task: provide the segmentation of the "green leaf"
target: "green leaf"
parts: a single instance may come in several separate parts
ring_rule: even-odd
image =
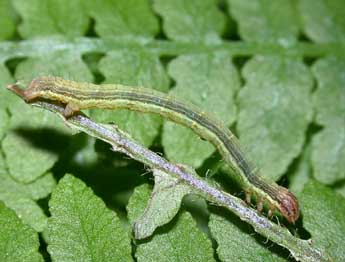
[[[299,198],[303,214],[303,221],[304,227],[308,230],[311,235],[311,239],[315,246],[322,248],[333,258],[333,261],[343,261],[345,254],[345,250],[342,243],[345,243],[345,222],[344,218],[345,208],[345,199],[341,196],[337,194],[332,190],[315,181],[312,181],[307,184],[304,189]]]
[[[297,38],[299,29],[298,26],[298,17],[295,12],[293,5],[291,1],[279,0],[272,1],[266,0],[253,0],[249,1],[233,0],[228,0],[229,8],[229,12],[232,14],[239,24],[239,32],[241,36],[245,41],[271,43],[278,43],[284,46],[294,44]]]
[[[163,27],[164,31],[170,39],[186,42],[194,41],[197,42],[219,42],[219,36],[225,28],[225,18],[224,16],[217,7],[216,2],[211,0],[205,0],[201,1],[197,0],[190,0],[186,1],[182,0],[154,0],[154,8],[162,17],[164,22]]]
[[[109,37],[113,36],[122,37],[139,37],[152,38],[158,31],[158,23],[157,19],[153,14],[150,8],[148,0],[143,0],[139,1],[135,0],[104,0],[100,1],[85,1],[84,4],[90,15],[95,19],[96,23],[95,30],[102,37]]]
[[[49,205],[52,216],[49,220],[47,234],[48,240],[48,251],[54,261],[132,261],[130,241],[129,235],[123,227],[116,214],[107,208],[101,199],[94,195],[92,191],[82,182],[78,179],[70,175],[66,175],[59,182],[52,195]]]
[[[345,123],[343,124],[335,125],[326,127],[323,131],[317,134],[313,138],[312,159],[312,163],[314,170],[314,175],[317,180],[326,184],[331,184],[337,181],[342,181],[345,177]]]
[[[142,205],[135,206],[140,202],[136,199],[144,200],[147,195],[147,190],[146,192],[142,189],[132,196],[131,200],[128,207],[129,210],[133,209],[131,220],[135,221],[134,228],[135,239],[141,239],[149,237],[156,229],[158,227],[166,224],[172,220],[179,211],[182,199],[185,195],[193,192],[193,189],[188,185],[184,184],[178,179],[158,170],[154,170],[155,184],[149,201],[143,202],[148,204],[144,212],[140,212],[134,210],[142,210]],[[135,213],[138,217],[132,217]]]
[[[24,137],[19,133],[13,132],[8,133],[2,143],[2,147],[5,154],[9,170],[12,176],[19,181],[26,183],[32,182],[52,167],[55,162],[56,162],[58,157],[56,153],[46,151],[45,149],[33,146],[31,141],[30,141],[29,137]],[[37,117],[36,119],[42,118],[53,117],[49,113],[40,111],[25,107],[27,111],[26,117],[31,116],[32,111]],[[54,120],[57,122],[58,118]]]
[[[25,189],[32,199],[36,200],[44,198],[48,196],[52,191],[56,184],[55,178],[53,177],[52,173],[48,173],[31,183],[27,184],[26,183],[23,189],[24,191]]]
[[[211,241],[207,237],[205,234],[198,229],[195,222],[189,213],[183,212],[171,226],[167,232],[167,230],[163,231],[159,234],[154,235],[151,241],[138,246],[136,254],[137,260],[141,262],[146,261],[160,261],[162,262],[167,261],[171,262],[176,261],[214,261]]]
[[[12,210],[8,208],[0,200],[0,260],[4,262],[26,262],[43,261],[42,257],[38,251],[39,247],[39,241],[37,233],[32,229],[28,226],[22,223],[22,222],[15,214]]]
[[[11,15],[12,10],[11,6],[11,2],[8,0],[3,0],[1,1],[0,2],[0,40],[10,38],[13,34],[15,30],[15,25],[13,19]]]
[[[191,102],[207,112],[211,113],[223,122],[227,126],[234,122],[236,111],[234,100],[234,94],[238,89],[240,84],[238,74],[231,61],[228,55],[223,53],[182,56],[178,57],[169,64],[169,74],[173,77],[176,82],[176,86],[171,92],[171,94]],[[215,151],[214,147],[207,142],[202,140],[190,130],[171,122],[165,122],[163,130],[162,143],[166,154],[170,160],[186,164],[195,167],[199,167],[207,157],[208,157]]]
[[[114,52],[108,53],[106,57],[101,60],[99,67],[101,72],[105,75],[107,83],[114,83],[135,86],[143,86],[147,88],[153,88],[164,92],[168,90],[169,86],[169,80],[157,56],[153,55],[142,50],[129,50],[131,51]],[[100,122],[113,122],[122,129],[130,133],[132,137],[147,146],[151,145],[154,139],[158,135],[162,120],[159,116],[155,115],[146,114],[125,110],[120,110],[114,111],[108,110],[92,110],[92,117]]]
[[[240,135],[240,140],[247,149],[248,153],[255,161],[258,165],[263,176],[276,180],[280,178],[294,158],[300,154],[305,138],[305,133],[312,116],[312,108],[310,94],[312,86],[312,79],[308,68],[299,60],[287,58],[273,57],[261,57],[257,56],[248,62],[243,71],[243,75],[247,84],[239,91],[238,101],[240,109],[237,127]]]
[[[56,141],[57,135],[48,130],[55,130],[64,134],[69,134],[70,130],[65,127],[61,120],[49,112],[43,111],[39,109],[31,107],[22,102],[13,106],[11,109],[12,116],[10,122],[10,126],[11,130],[6,136],[2,142],[2,146],[10,173],[16,180],[26,183],[32,182],[52,167],[58,158],[55,148],[58,142]],[[50,140],[50,145],[45,143]]]
[[[344,86],[345,82],[345,79],[343,74],[345,69],[345,59],[329,57],[328,58],[320,59],[313,65],[312,70],[317,80],[318,85],[313,97],[314,107],[317,113],[316,118],[318,124],[325,125],[330,125],[336,122],[341,124],[345,123],[344,115],[345,111],[345,90]],[[334,103],[335,100],[338,103]]]
[[[218,243],[217,253],[221,261],[286,261],[288,260],[272,252],[272,248],[269,248],[267,244],[268,241],[255,234],[250,226],[242,222],[237,218],[235,216],[227,217],[211,213],[209,225],[212,235]]]
[[[345,102],[345,80],[344,76],[345,64],[345,59],[329,58],[325,58],[317,61],[312,68],[315,76],[318,82],[318,87],[313,97],[313,102],[316,113],[316,121],[325,128],[313,137],[312,152],[312,162],[314,169],[314,177],[321,182],[331,184],[345,178]]]
[[[47,222],[47,217],[44,212],[41,208],[34,200],[27,198],[19,196],[13,195],[6,195],[4,196],[1,192],[1,199],[3,199],[7,206],[8,206],[15,211],[17,215],[21,218],[24,223],[31,226],[34,230],[38,232],[42,232],[46,228]]]
[[[73,51],[58,51],[51,54],[46,54],[42,56],[33,57],[26,60],[19,64],[17,68],[15,73],[16,79],[18,79],[30,81],[34,78],[41,75],[47,75],[60,76],[72,80],[78,81],[93,82],[93,77],[86,64],[82,60],[80,55],[77,50]]]
[[[19,27],[19,32],[23,38],[27,38],[58,34],[63,34],[69,36],[78,36],[84,34],[88,26],[88,18],[85,14],[81,5],[83,1],[79,0],[67,1],[69,0],[51,0],[47,1],[33,0],[20,1],[22,0],[13,0],[13,5],[22,18],[23,20]]]
[[[55,185],[55,181],[51,174],[44,175],[35,181],[29,184],[24,184],[14,180],[11,176],[4,172],[0,172],[0,200],[5,202],[7,206],[13,209],[22,220],[24,222],[39,232],[43,231],[46,226],[47,219],[45,214],[38,204],[34,201],[45,197],[50,194],[52,190]]]
[[[0,187],[1,189],[0,193],[11,194],[15,197],[29,198],[35,200],[44,198],[50,194],[55,186],[55,182],[54,178],[51,173],[46,174],[38,179],[31,183],[25,184],[19,182],[15,180],[9,175],[4,172],[0,171],[1,181],[2,181]]]
[[[341,0],[298,0],[300,15],[301,13],[301,20],[303,24],[304,30],[308,37],[310,37],[313,41],[323,43],[333,42],[336,43],[345,43],[345,2]]]

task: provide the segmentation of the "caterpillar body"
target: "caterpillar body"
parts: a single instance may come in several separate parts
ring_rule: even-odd
[[[244,154],[241,148],[238,140],[231,131],[220,122],[195,106],[181,100],[151,89],[114,84],[103,84],[99,85],[88,83],[81,83],[64,79],[59,77],[41,76],[31,81],[28,88],[23,90],[16,84],[7,86],[8,88],[20,95],[29,103],[38,99],[44,99],[56,101],[66,105],[64,114],[66,118],[70,116],[75,112],[84,109],[94,108],[109,109],[125,109],[148,113],[153,113],[158,114],[170,120],[190,128],[197,134],[204,139],[212,143],[220,153],[227,164],[234,172],[242,183],[246,196],[247,203],[251,201],[251,195],[255,195],[257,199],[257,209],[261,211],[264,202],[269,204],[269,217],[276,208],[290,223],[294,223],[299,217],[299,206],[296,197],[285,188],[260,176],[259,171]]]

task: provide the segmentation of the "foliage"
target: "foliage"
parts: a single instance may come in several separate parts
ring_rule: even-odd
[[[143,86],[180,96],[216,116],[236,133],[263,175],[288,187],[299,197],[303,217],[292,228],[298,237],[309,239],[338,262],[344,260],[343,247],[345,232],[345,130],[345,5],[343,0],[278,0],[274,1],[208,0],[103,0],[99,1],[37,0],[0,0],[0,144],[0,255],[1,261],[79,261],[163,261],[185,261],[288,260],[288,252],[253,233],[252,229],[219,207],[207,208],[185,200],[184,195],[195,193],[164,174],[154,173],[127,157],[110,151],[108,146],[83,134],[75,134],[51,113],[30,107],[5,89],[5,85],[19,79],[28,81],[39,75],[54,75],[77,81],[117,83]],[[208,142],[199,139],[192,131],[155,116],[125,111],[88,110],[87,114],[96,121],[114,123],[144,145],[164,154],[169,160],[193,166],[213,184],[220,183],[231,192],[240,193],[217,169],[220,159]],[[209,170],[217,175],[208,178]]]

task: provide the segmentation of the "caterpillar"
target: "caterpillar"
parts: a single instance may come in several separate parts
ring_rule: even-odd
[[[269,204],[268,216],[271,216],[274,210],[278,210],[290,223],[294,223],[299,217],[299,206],[296,197],[284,187],[278,185],[274,182],[263,178],[259,173],[259,169],[254,166],[250,160],[246,157],[241,148],[238,140],[233,133],[218,120],[195,106],[166,94],[150,89],[139,87],[128,86],[117,84],[102,84],[98,85],[89,83],[82,83],[63,79],[59,77],[45,76],[41,76],[32,80],[27,89],[22,90],[18,84],[9,85],[8,88],[21,96],[29,103],[39,99],[43,99],[55,101],[65,105],[64,117],[68,118],[76,112],[83,109],[95,108],[104,109],[125,109],[147,113],[153,113],[158,114],[172,121],[190,128],[202,138],[213,144],[217,149],[226,163],[230,167],[241,182],[246,194],[246,201],[250,204],[252,195],[255,195],[257,199],[257,207],[258,211],[262,211],[264,202]]]

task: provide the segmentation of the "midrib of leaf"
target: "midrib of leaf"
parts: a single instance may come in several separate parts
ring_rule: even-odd
[[[37,57],[63,50],[79,53],[96,52],[105,53],[115,50],[124,50],[136,48],[143,48],[148,52],[161,56],[169,55],[174,56],[185,54],[202,53],[213,53],[221,51],[226,52],[233,56],[270,55],[280,56],[309,57],[330,56],[345,57],[345,43],[340,43],[324,44],[304,42],[299,42],[292,46],[283,46],[279,44],[269,43],[255,43],[228,41],[217,44],[189,42],[191,43],[162,40],[154,40],[146,38],[136,39],[110,39],[105,40],[100,38],[77,37],[72,39],[68,39],[61,36],[48,37],[31,40],[25,40],[18,42],[11,42],[9,41],[0,43],[0,62],[4,62],[9,59],[16,57]]]

